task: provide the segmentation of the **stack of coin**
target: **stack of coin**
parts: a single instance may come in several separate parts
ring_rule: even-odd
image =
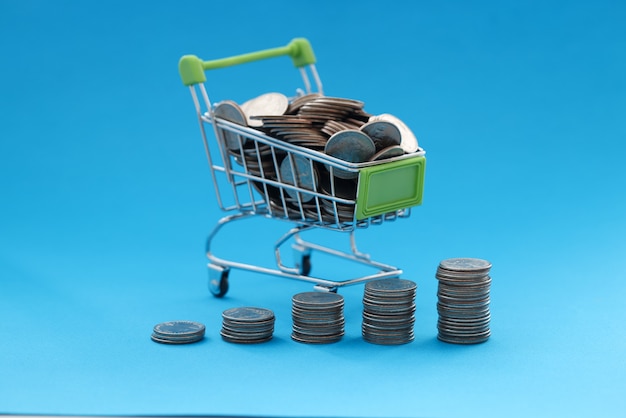
[[[343,314],[344,300],[342,296],[338,294],[330,292],[305,292],[297,294],[292,297],[292,317],[293,321],[292,336],[293,340],[301,343],[318,344],[331,343],[339,341],[344,334],[345,319]]]
[[[273,312],[267,309],[254,307],[239,307],[226,310],[222,313],[223,322],[220,333],[223,339],[228,342],[245,344],[266,342],[272,338],[274,329],[275,317]]]
[[[490,337],[490,289],[491,279],[489,275],[491,264],[487,261],[474,258],[452,258],[441,261],[438,267],[436,275],[438,282],[438,301],[437,306],[439,317],[437,325],[438,329],[438,339],[447,343],[467,344],[482,343]]]
[[[414,334],[413,327],[415,320],[414,314],[416,307],[415,303],[416,283],[411,281],[397,278],[392,278],[373,281],[366,283],[363,300],[363,311],[362,334],[364,340],[373,344],[390,345],[396,345],[408,343],[414,340]]]
[[[170,321],[155,325],[153,329],[153,334],[151,335],[151,339],[156,342],[166,344],[184,344],[193,343],[203,340],[205,333],[205,326],[201,323],[190,321]]]

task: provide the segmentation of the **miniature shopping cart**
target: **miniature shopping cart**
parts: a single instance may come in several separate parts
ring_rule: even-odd
[[[399,277],[403,270],[373,260],[357,249],[354,233],[358,229],[381,225],[410,215],[410,208],[421,204],[424,180],[425,160],[423,149],[379,161],[351,163],[316,149],[312,149],[279,139],[262,131],[221,116],[209,99],[205,84],[205,71],[281,56],[289,56],[300,71],[304,87],[295,91],[301,95],[314,93],[323,96],[322,83],[315,67],[315,57],[308,40],[298,37],[285,46],[222,59],[204,61],[193,55],[185,55],[180,59],[179,70],[183,83],[189,87],[195,107],[219,207],[228,214],[220,219],[208,236],[206,248],[209,271],[209,290],[219,298],[228,292],[230,269],[239,269],[312,282],[316,290],[335,291],[340,287],[376,279]],[[291,223],[291,228],[274,243],[276,267],[270,268],[219,258],[212,252],[211,243],[221,229],[229,223],[255,216]],[[317,251],[372,267],[374,272],[366,276],[339,280],[311,276],[311,253]],[[300,237],[302,233],[313,228],[349,234],[350,252],[342,251],[306,241]],[[292,265],[286,265],[281,256],[281,248],[289,241],[296,257]],[[303,172],[316,175],[305,176],[308,182],[304,184],[303,176],[286,176],[280,168],[286,165],[292,173]],[[207,133],[211,125],[216,141],[209,140]],[[313,78],[317,90],[312,90],[309,75]],[[347,180],[353,187],[346,187]]]

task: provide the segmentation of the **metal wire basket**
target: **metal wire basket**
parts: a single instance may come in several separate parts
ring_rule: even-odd
[[[352,163],[325,153],[276,138],[258,129],[231,121],[215,112],[216,106],[211,103],[205,84],[205,71],[280,56],[288,55],[301,73],[306,94],[312,93],[309,73],[313,78],[317,94],[323,97],[322,84],[315,67],[315,57],[309,42],[302,38],[296,38],[286,46],[216,60],[204,61],[193,55],[185,55],[179,61],[179,71],[183,82],[190,90],[197,115],[219,207],[228,214],[220,219],[208,236],[206,250],[209,261],[209,288],[214,295],[220,297],[226,294],[230,285],[228,279],[231,268],[241,269],[311,282],[318,290],[337,291],[339,287],[381,278],[397,277],[403,273],[399,268],[375,261],[357,249],[354,233],[357,229],[366,228],[409,216],[413,206],[420,205],[422,201],[425,166],[424,150],[420,148],[413,152],[378,161]],[[257,216],[291,223],[292,227],[274,243],[276,268],[268,268],[220,258],[212,253],[211,244],[218,232],[228,223],[247,218]],[[318,251],[373,267],[377,271],[370,275],[338,281],[310,275],[312,251]],[[351,252],[344,252],[303,240],[300,233],[313,228],[349,233]],[[296,256],[293,266],[284,265],[280,249],[290,240]],[[209,141],[210,126],[216,141]]]

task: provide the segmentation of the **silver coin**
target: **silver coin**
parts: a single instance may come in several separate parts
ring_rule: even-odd
[[[380,305],[398,307],[411,305],[414,301],[415,297],[415,293],[406,296],[398,297],[382,297],[366,293],[363,297],[363,302],[375,305]]]
[[[193,343],[198,342],[204,339],[204,334],[191,338],[165,338],[154,333],[151,336],[152,341],[163,344],[189,344]]]
[[[299,155],[290,155],[283,159],[280,168],[281,178],[283,182],[297,187],[302,189],[314,191],[318,182],[318,176],[317,171],[309,159]],[[312,200],[315,196],[309,193],[300,193],[291,189],[285,189],[286,193],[293,199],[298,199],[299,194],[301,201],[306,202]]]
[[[415,322],[415,317],[410,317],[412,318],[404,323],[396,323],[378,322],[363,318],[362,326],[376,331],[383,332],[406,332],[412,329]]]
[[[481,296],[488,296],[490,292],[490,286],[453,286],[439,282],[438,287],[438,294],[441,294],[451,298],[477,298]]]
[[[181,341],[181,342],[190,341],[195,341],[199,340],[203,338],[205,334],[203,333],[198,334],[194,335],[180,336],[167,336],[153,332],[152,336],[159,339],[166,340],[174,342]]]
[[[437,310],[440,319],[451,320],[465,320],[470,322],[473,321],[479,321],[485,318],[490,316],[490,312],[488,308],[482,311],[473,311],[475,312],[468,311],[450,310],[442,309],[438,306]]]
[[[256,339],[264,339],[273,334],[273,329],[265,331],[259,332],[234,332],[227,328],[222,327],[219,333],[223,336],[227,336],[228,338],[235,339],[253,340]]]
[[[305,335],[312,335],[316,336],[329,335],[336,335],[344,332],[344,326],[345,322],[341,322],[341,323],[330,326],[325,324],[321,324],[318,326],[311,326],[307,324],[293,324],[292,329],[295,332]]]
[[[299,306],[315,307],[328,306],[335,306],[339,304],[343,304],[344,300],[343,296],[339,294],[331,292],[304,292],[296,294],[292,297],[292,301]]]
[[[373,335],[366,332],[362,334],[363,340],[369,343],[380,345],[401,345],[411,343],[414,339],[414,333],[407,333],[406,335],[396,336],[381,336]]]
[[[459,291],[467,291],[465,292],[480,291],[485,289],[489,289],[492,281],[491,277],[488,275],[477,279],[463,280],[443,278],[436,276],[439,281],[438,286],[443,289],[447,289]]]
[[[412,131],[408,127],[404,122],[395,116],[390,114],[381,114],[379,115],[371,116],[368,121],[384,121],[392,123],[398,128],[401,134],[401,141],[400,145],[406,153],[411,153],[416,152],[419,148],[417,139]]]
[[[397,306],[393,305],[389,305],[371,304],[364,301],[363,306],[363,310],[374,315],[397,316],[412,315],[416,310],[416,304]]]
[[[439,332],[437,336],[438,339],[444,342],[458,344],[476,344],[484,342],[488,340],[491,334],[490,330],[474,335],[461,336],[453,335],[449,334],[445,332]]]
[[[289,104],[288,98],[284,94],[272,92],[274,93],[266,93],[247,101],[240,106],[246,117],[248,125],[254,127],[261,127],[263,123],[261,120],[254,118],[258,116],[283,115],[287,111]]]
[[[263,332],[272,330],[274,327],[274,320],[262,324],[250,323],[234,323],[223,321],[222,326],[224,328],[234,332]]]
[[[370,161],[379,161],[388,159],[400,156],[405,153],[404,149],[401,146],[396,145],[390,146],[383,149],[379,151],[370,158]]]
[[[294,114],[298,112],[303,105],[321,96],[319,93],[309,93],[296,97],[290,102],[289,107],[287,113],[290,114]]]
[[[201,334],[204,335],[205,329],[205,325],[201,323],[193,321],[179,320],[181,321],[171,321],[160,323],[154,326],[153,331],[154,333],[163,337],[178,337],[193,336]]]
[[[485,271],[479,274],[470,274],[450,273],[446,273],[439,269],[436,274],[436,278],[440,281],[445,283],[449,283],[452,285],[457,285],[464,286],[468,285],[477,286],[485,284],[490,281],[489,271]]]
[[[365,292],[372,292],[378,294],[401,293],[410,292],[414,291],[417,287],[416,283],[412,281],[404,279],[396,278],[392,278],[388,279],[381,279],[367,282],[365,286]]]
[[[299,309],[294,306],[292,309],[292,316],[295,318],[305,318],[311,320],[326,320],[335,318],[343,312],[343,307],[338,308],[336,309],[328,310],[324,308],[308,309]]]
[[[491,263],[487,261],[482,259],[472,258],[452,258],[441,261],[439,266],[443,269],[451,271],[462,272],[467,272],[482,271],[490,269],[492,267]]]
[[[363,335],[367,334],[369,336],[374,337],[401,338],[405,338],[410,336],[414,334],[413,325],[407,326],[401,329],[395,329],[391,327],[376,327],[371,325],[367,323],[363,323],[361,329]]]
[[[295,318],[304,318],[313,320],[318,319],[332,319],[342,314],[343,310],[343,306],[337,308],[327,309],[323,307],[319,307],[311,309],[305,308],[299,309],[294,306],[292,309],[292,316]]]
[[[402,314],[396,315],[382,314],[374,312],[371,312],[367,310],[363,310],[362,314],[363,320],[368,320],[377,322],[393,324],[398,323],[402,323],[413,320],[415,319],[413,314],[408,315]]]
[[[213,111],[215,117],[244,126],[248,126],[246,117],[244,113],[237,103],[233,101],[227,100],[216,104]],[[247,141],[247,138],[230,131],[222,130],[226,148],[230,150],[239,150],[241,146],[245,145]]]
[[[294,341],[302,343],[311,344],[326,344],[335,343],[341,340],[344,334],[340,334],[331,336],[321,337],[316,337],[304,335],[300,334],[296,332],[292,332],[291,337]]]
[[[374,143],[377,151],[379,151],[392,146],[400,146],[401,142],[401,134],[397,126],[390,122],[386,121],[378,121],[374,120],[367,123],[360,127],[360,131],[368,135]]]
[[[490,331],[489,323],[476,324],[459,326],[451,325],[446,322],[440,322],[440,320],[437,324],[437,329],[439,333],[460,337],[474,337],[478,334],[483,334]]]
[[[375,154],[375,147],[373,141],[365,134],[357,130],[344,130],[330,137],[325,147],[325,153],[345,161],[355,163],[368,161]]]
[[[345,161],[353,163],[366,162],[375,154],[376,148],[371,138],[362,132],[355,130],[345,130],[336,133],[327,140],[324,150],[326,154]],[[354,178],[358,177],[358,172],[354,172],[338,168],[333,168],[333,172],[335,176],[345,179]]]
[[[271,310],[263,308],[253,307],[238,307],[225,310],[222,314],[223,319],[245,322],[256,322],[260,321],[267,320],[274,318],[274,314]]]
[[[248,338],[236,336],[233,336],[227,333],[220,332],[222,339],[227,342],[238,344],[258,344],[270,341],[273,337],[273,335],[269,335],[262,338]]]

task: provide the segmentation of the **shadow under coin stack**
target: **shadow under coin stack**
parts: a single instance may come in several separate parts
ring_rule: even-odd
[[[273,312],[267,309],[254,307],[239,307],[226,310],[222,313],[223,323],[220,333],[223,339],[228,342],[244,344],[260,343],[268,341],[272,338],[274,329],[275,317]]]
[[[363,301],[364,308],[363,312],[362,333],[363,339],[369,343],[385,345],[397,345],[409,343],[414,340],[414,333],[413,328],[415,320],[414,313],[416,308],[415,297],[417,285],[412,281],[396,278],[384,279],[368,282],[365,286]]]
[[[344,334],[344,330],[345,320],[343,311],[344,305],[344,299],[341,295],[330,292],[306,292],[297,294],[292,297],[292,317],[293,321],[292,336],[293,340],[301,343],[318,344],[333,343],[339,341]]]
[[[489,275],[491,265],[488,261],[472,258],[451,258],[440,262],[436,275],[439,282],[437,295],[438,299],[437,307],[439,315],[438,324],[438,339],[445,342],[460,344],[474,344],[486,341],[490,335],[490,289],[491,279]]]

